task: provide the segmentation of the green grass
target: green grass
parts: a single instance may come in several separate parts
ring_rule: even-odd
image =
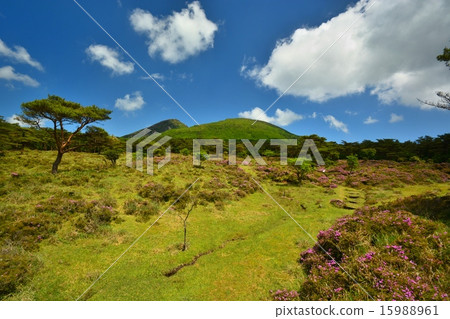
[[[180,251],[183,233],[181,220],[170,210],[109,270],[83,298],[91,300],[269,300],[271,291],[279,288],[298,289],[305,277],[302,268],[297,262],[300,252],[315,244],[264,192],[258,191],[239,200],[226,200],[223,210],[211,204],[196,207],[188,221],[188,249],[184,252]],[[101,228],[99,232],[90,235],[77,233],[69,222],[64,223],[56,234],[40,244],[40,250],[31,253],[36,257],[38,265],[35,275],[7,300],[74,300],[84,292],[104,270],[108,268],[125,249],[153,223],[157,216],[145,223],[137,222],[134,216],[123,215],[122,206],[125,201],[138,197],[137,189],[150,181],[169,183],[182,187],[200,177],[199,186],[214,177],[225,178],[226,170],[212,162],[205,162],[203,169],[192,168],[190,157],[175,156],[173,161],[152,176],[125,167],[123,156],[115,168],[110,167],[101,156],[92,154],[70,153],[63,158],[59,174],[54,176],[49,173],[55,154],[51,152],[26,151],[22,152],[7,152],[0,165],[0,213],[12,208],[32,213],[36,204],[53,196],[90,200],[110,197],[117,201],[117,209],[124,222]],[[352,212],[331,206],[330,199],[345,199],[349,193],[361,195],[357,204],[362,206],[368,193],[378,203],[402,196],[422,193],[428,190],[444,193],[449,191],[449,184],[413,185],[387,191],[379,188],[370,190],[352,189],[341,186],[334,190],[308,184],[301,186],[289,186],[263,181],[262,185],[314,238],[319,231],[332,225],[335,219]],[[172,277],[165,277],[164,273],[181,264],[191,261],[196,255],[211,250],[215,252],[200,257],[194,265],[185,267]],[[253,166],[246,166],[244,171],[253,172]],[[11,171],[21,175],[17,178],[11,177]],[[168,203],[160,208],[165,209]]]

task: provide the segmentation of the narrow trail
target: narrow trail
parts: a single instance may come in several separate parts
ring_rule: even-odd
[[[244,240],[246,238],[244,237],[237,237],[224,241],[221,245],[216,248],[208,250],[209,251],[202,252],[194,256],[192,260],[188,262],[181,264],[174,268],[170,270],[163,273],[165,277],[170,277],[174,275],[179,271],[185,267],[194,265],[198,260],[198,259],[202,257],[213,253],[219,250],[224,248],[228,243],[236,241]]]
[[[365,201],[364,196],[364,194],[357,190],[352,189],[348,189],[346,188],[344,192],[344,201],[345,205],[343,207],[344,209],[353,210],[363,206]]]

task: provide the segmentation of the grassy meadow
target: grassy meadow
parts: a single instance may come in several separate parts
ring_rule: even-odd
[[[300,253],[314,246],[315,242],[251,180],[256,179],[314,239],[320,231],[329,228],[337,219],[350,214],[358,207],[383,205],[400,198],[427,193],[440,196],[449,195],[448,169],[431,164],[420,164],[429,174],[417,174],[417,168],[399,164],[391,177],[396,183],[371,184],[355,178],[349,182],[339,182],[344,164],[329,168],[331,174],[325,184],[320,172],[311,173],[309,180],[299,185],[281,180],[253,162],[245,166],[229,166],[224,162],[204,161],[201,167],[193,167],[191,157],[172,154],[172,161],[152,176],[126,167],[123,155],[114,168],[100,155],[84,153],[69,153],[64,156],[58,175],[51,175],[50,168],[55,156],[54,151],[7,151],[0,161],[0,238],[2,242],[2,291],[4,300],[75,300],[81,296],[81,300],[273,300],[274,290],[298,291],[307,278],[307,273],[299,262]],[[198,179],[190,192],[201,200],[193,209],[187,221],[187,249],[182,252],[183,236],[182,216],[186,209],[174,207],[167,210],[180,191]],[[146,230],[139,240],[92,288],[82,295],[91,284]],[[382,169],[370,161],[361,163],[360,170],[366,175]],[[406,174],[413,171],[422,178],[403,181],[398,172]],[[169,199],[154,192],[159,188],[175,195]],[[345,298],[351,299],[357,287],[351,287]],[[449,228],[443,221],[436,221],[440,230]],[[279,164],[271,163],[274,171],[283,169]],[[165,214],[155,223],[156,219],[166,210]],[[166,276],[178,267],[176,273]]]

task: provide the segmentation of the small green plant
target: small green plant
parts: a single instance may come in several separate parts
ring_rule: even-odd
[[[265,150],[262,154],[263,156],[268,157],[275,157],[277,155],[274,151],[267,149],[269,150]]]
[[[352,172],[356,170],[359,166],[359,164],[358,157],[355,155],[351,155],[347,156],[347,167],[350,172]]]
[[[289,158],[288,161],[288,165],[289,165],[293,168],[297,178],[297,183],[301,185],[306,178],[308,173],[312,171],[313,167],[311,161],[309,161],[305,159],[300,164],[297,159],[293,158]]]
[[[186,148],[184,148],[179,152],[183,155],[186,156],[190,155],[190,151]]]
[[[105,151],[104,150],[103,155],[104,157],[111,162],[111,164],[114,168],[116,165],[116,163],[120,156],[121,153],[122,152],[116,149],[109,149]]]

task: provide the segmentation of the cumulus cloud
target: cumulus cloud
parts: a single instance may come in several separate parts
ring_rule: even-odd
[[[402,115],[398,115],[394,113],[391,113],[389,123],[394,123],[399,122],[404,120],[402,119],[404,119]]]
[[[150,56],[160,55],[163,60],[172,63],[177,63],[208,49],[213,46],[215,32],[218,30],[218,26],[207,18],[205,13],[198,1],[194,1],[180,12],[173,12],[172,15],[162,18],[158,18],[154,16],[149,12],[141,9],[135,9],[130,17],[131,24],[135,31],[144,34],[148,37],[148,52]]]
[[[37,61],[33,59],[25,48],[21,46],[14,46],[14,49],[9,48],[0,38],[0,56],[5,56],[16,62],[21,63],[25,63],[41,71],[45,70],[44,69],[42,65]]]
[[[21,121],[17,118],[17,114],[13,114],[12,116],[6,118],[5,121],[12,124],[19,124],[19,126],[24,127],[28,127],[29,125]]]
[[[115,103],[115,107],[116,107],[121,110],[126,111],[133,111],[141,109],[145,103],[145,102],[142,96],[141,92],[137,91],[131,94],[127,94],[122,98],[120,98],[116,99]]]
[[[134,71],[134,64],[130,62],[126,62],[120,61],[120,57],[117,51],[105,45],[90,45],[86,50],[86,54],[90,57],[92,61],[96,61],[105,67],[113,71],[113,74],[118,75],[129,74]]]
[[[30,125],[26,123],[23,122],[19,119],[17,114],[13,114],[12,116],[6,118],[5,121],[12,124],[17,124],[22,127],[30,127]],[[41,119],[38,123],[40,127],[47,127],[50,123],[50,121],[46,119]]]
[[[373,124],[378,122],[378,120],[370,116],[362,123],[367,124]]]
[[[290,124],[295,121],[303,119],[303,116],[296,113],[288,109],[283,110],[279,109],[275,110],[275,115],[271,117],[266,114],[260,107],[256,107],[249,111],[240,112],[238,115],[239,117],[244,118],[252,119],[266,122],[274,124],[280,126],[286,126]]]
[[[9,81],[15,81],[23,83],[25,85],[33,87],[37,87],[40,85],[39,82],[27,75],[15,72],[14,68],[11,66],[5,66],[0,68],[0,79],[3,79]]]
[[[450,2],[446,0],[432,0],[428,1],[416,0],[405,1],[377,0],[370,10],[365,11],[375,0],[362,0],[342,13],[317,27],[311,28],[299,28],[289,37],[278,41],[267,63],[261,66],[243,67],[246,75],[256,80],[258,84],[282,92],[287,88],[354,22],[353,26],[286,94],[305,97],[312,101],[321,102],[334,98],[369,91],[384,103],[396,102],[404,105],[428,108],[415,98],[432,99],[436,91],[447,91],[450,80],[450,72],[434,58],[448,42],[448,34],[441,30],[450,30]]]
[[[338,120],[333,116],[331,115],[326,115],[328,116],[324,116],[323,118],[325,122],[329,123],[330,127],[334,128],[345,133],[348,133],[349,131],[346,124]]]

